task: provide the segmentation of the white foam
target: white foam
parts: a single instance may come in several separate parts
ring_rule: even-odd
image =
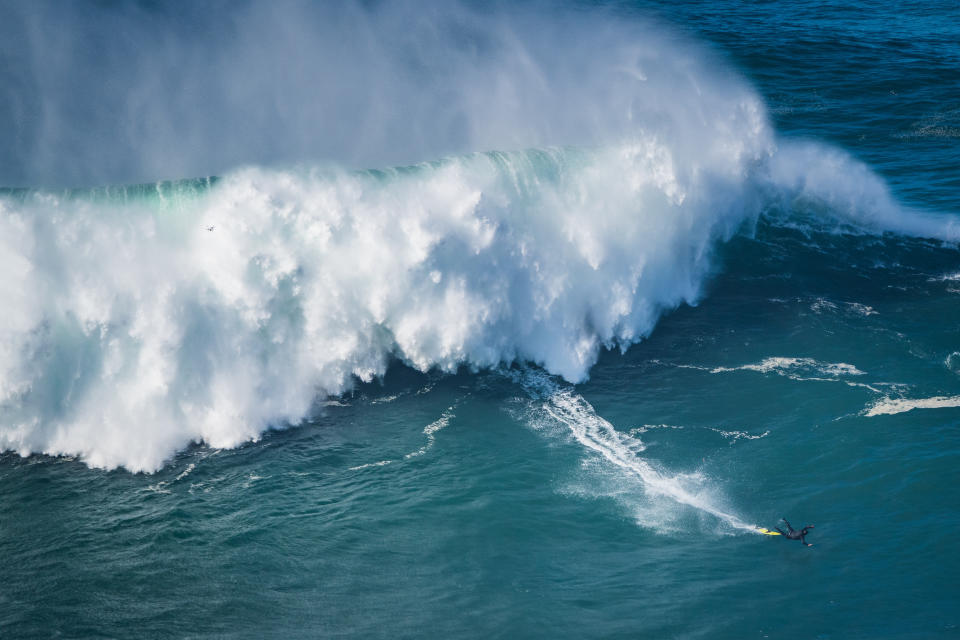
[[[559,384],[541,370],[526,370],[520,378],[521,385],[541,404],[541,409],[546,416],[567,428],[575,440],[620,472],[640,481],[645,494],[654,499],[665,498],[675,505],[682,505],[717,518],[732,528],[756,533],[756,528],[717,506],[713,494],[704,484],[705,479],[700,473],[671,475],[656,469],[646,460],[636,455],[643,450],[642,443],[632,436],[617,431],[609,422],[598,415],[590,404],[571,387]],[[641,517],[639,524],[663,528],[665,519],[671,519],[669,514],[658,513],[654,516],[648,512],[649,520]]]
[[[783,201],[785,211],[807,209],[822,219],[830,219],[858,230],[875,233],[890,232],[951,242],[960,242],[960,218],[905,209],[895,201],[887,184],[867,166],[841,150],[810,141],[782,140],[771,160],[769,177],[775,196]]]
[[[753,363],[736,367],[719,367],[711,368],[688,365],[675,365],[708,370],[712,373],[723,373],[741,371],[752,371],[765,374],[776,374],[796,381],[841,383],[851,387],[865,388],[875,393],[881,393],[874,385],[845,379],[846,376],[858,376],[867,374],[853,365],[846,363],[833,363],[823,362],[810,358],[780,357],[770,357],[758,363]],[[880,385],[888,383],[874,383]]]
[[[949,370],[955,373],[960,373],[960,351],[955,351],[946,356],[944,362],[944,366]]]
[[[376,462],[364,464],[348,468],[350,471],[354,471],[361,470],[369,468],[380,467],[385,466],[391,464],[394,460],[382,460]]]
[[[374,82],[377,101],[323,95],[326,112],[352,119],[355,104],[376,104],[344,149],[395,142],[424,164],[366,172],[310,166],[285,170],[250,167],[231,172],[204,194],[166,196],[158,184],[155,199],[70,197],[41,192],[0,202],[0,450],[76,455],[92,466],[151,472],[192,441],[220,448],[258,439],[267,428],[299,424],[317,409],[316,398],[335,397],[382,374],[394,357],[422,371],[493,367],[514,361],[534,362],[571,382],[584,380],[602,347],[625,349],[648,335],[664,311],[699,299],[714,248],[775,201],[816,200],[831,215],[865,228],[957,239],[956,221],[901,212],[878,177],[847,155],[823,145],[776,140],[762,100],[744,81],[713,63],[712,57],[650,25],[624,28],[605,18],[512,23],[511,15],[465,22],[459,12],[423,16],[425,32],[438,36],[412,59],[440,72],[435,83],[388,96]],[[480,60],[445,28],[458,23],[491,49]],[[381,56],[388,70],[350,67],[353,79],[388,78],[398,56]],[[466,145],[468,149],[521,149],[507,152],[467,153],[441,160],[424,154]],[[857,375],[854,366],[829,364],[825,376]],[[418,145],[440,123],[455,134]],[[754,366],[757,371],[804,368],[801,358],[789,364]],[[325,133],[339,129],[339,120],[322,118]],[[390,10],[393,28],[409,22]],[[412,131],[394,141],[385,131]]]
[[[435,444],[436,438],[435,433],[448,426],[450,421],[454,416],[453,411],[455,405],[447,410],[439,419],[429,424],[423,429],[423,433],[427,436],[427,440],[426,444],[416,450],[405,455],[403,459],[408,459],[421,456],[427,453]]]
[[[646,424],[639,427],[635,427],[628,432],[632,436],[638,436],[652,430],[664,429],[673,430],[682,430],[685,428],[679,425],[661,424]]]
[[[871,405],[865,410],[864,415],[869,417],[881,415],[892,415],[906,412],[916,409],[934,409],[960,407],[960,396],[937,396],[935,397],[914,399],[904,398],[885,398]]]
[[[288,173],[249,169],[234,174],[183,210],[158,210],[148,203],[119,206],[78,200],[33,199],[0,218],[1,255],[31,263],[30,269],[11,269],[5,285],[18,290],[11,312],[0,318],[1,448],[29,452],[80,454],[89,465],[150,471],[191,440],[228,448],[259,437],[265,428],[298,423],[310,414],[316,396],[343,394],[354,382],[382,375],[393,356],[420,370],[494,366],[517,359],[537,362],[570,380],[583,380],[603,345],[625,347],[647,335],[664,309],[698,299],[713,243],[730,235],[745,212],[742,207],[720,208],[696,183],[709,181],[711,194],[734,203],[744,184],[724,166],[710,177],[705,165],[695,174],[677,173],[684,162],[652,137],[605,151],[542,150],[515,154],[481,154],[383,176],[334,172]]]
[[[439,418],[426,426],[421,432],[426,436],[426,443],[417,449],[404,455],[402,459],[407,460],[425,455],[436,444],[436,433],[448,426],[450,422],[455,416],[454,412],[460,401],[460,399],[444,411]],[[354,471],[375,467],[379,467],[389,465],[397,460],[388,459],[372,463],[364,464],[348,468],[349,470]]]
[[[827,312],[834,312],[841,308],[848,313],[865,317],[873,315],[878,315],[878,312],[871,306],[859,303],[851,302],[836,302],[823,298],[817,298],[811,305],[811,310],[819,314]]]
[[[175,481],[180,481],[192,472],[196,467],[195,463],[190,463],[183,472],[182,472],[176,476]]]
[[[145,490],[147,491],[160,494],[170,494],[173,492],[168,487],[169,483],[165,481],[161,481],[150,485]]]
[[[702,427],[703,428],[715,432],[728,439],[733,443],[741,439],[754,440],[763,438],[770,434],[769,429],[760,434],[755,435],[745,431],[737,430],[725,430],[714,427]],[[685,426],[664,424],[646,424],[632,429],[628,432],[631,437],[635,437],[652,430],[659,430],[663,429],[674,430],[684,430]],[[645,447],[640,443],[636,448],[632,448],[635,453],[643,451]]]
[[[859,303],[847,303],[851,311],[858,314],[865,316],[876,315],[880,315],[873,307]]]
[[[812,381],[840,381],[836,378],[843,376],[857,376],[866,374],[855,366],[847,363],[832,363],[819,361],[809,357],[768,357],[759,362],[731,367],[720,366],[716,367],[697,365],[672,363],[658,360],[650,361],[658,364],[680,368],[706,371],[714,374],[745,371],[749,371],[766,374],[771,373],[797,380]],[[811,372],[821,375],[831,376],[830,378],[816,377],[810,377]],[[848,384],[861,384],[848,382]]]
[[[753,371],[763,373],[775,373],[781,375],[789,375],[793,372],[800,371],[814,371],[821,374],[833,376],[856,375],[864,375],[865,372],[859,370],[853,365],[845,363],[824,363],[811,358],[783,357],[768,357],[757,363],[748,364],[736,367],[716,367],[710,370],[714,373],[737,371]]]
[[[825,311],[831,311],[836,310],[837,306],[834,302],[821,298],[819,298],[813,302],[810,307],[813,312],[818,313],[822,313]]]
[[[737,430],[724,430],[716,428],[708,427],[708,429],[715,432],[728,439],[733,443],[740,439],[753,440],[764,438],[770,434],[769,429],[760,434],[751,434],[748,432]]]
[[[935,282],[951,282],[960,281],[960,272],[955,272],[951,273],[946,273],[936,277],[932,277],[928,279],[928,281]]]

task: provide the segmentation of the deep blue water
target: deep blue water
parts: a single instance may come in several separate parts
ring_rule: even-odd
[[[63,69],[138,78],[123,62],[136,33],[155,11],[161,33],[141,42],[157,59],[179,61],[177,51],[273,58],[287,43],[256,39],[244,17],[221,33],[209,15],[176,16],[171,6],[71,8],[63,22],[14,4],[1,8],[25,24],[102,37],[103,59],[51,63],[23,40],[4,53],[0,115],[17,135],[0,146],[0,183],[19,188],[0,195],[0,308],[0,539],[0,636],[13,638],[414,637],[541,638],[950,638],[960,635],[960,559],[954,539],[960,521],[960,11],[955,2],[717,2],[488,9],[459,18],[434,7],[415,17],[375,4],[368,33],[347,33],[346,41],[387,34],[415,70],[392,83],[369,51],[321,95],[345,93],[329,121],[304,123],[299,102],[233,87],[237,111],[222,114],[238,143],[210,151],[223,131],[189,124],[210,96],[185,92],[142,113],[174,113],[190,134],[176,150],[162,146],[162,121],[140,122],[141,154],[124,146],[125,116],[111,139],[93,103],[139,105],[137,96],[158,97],[149,80],[124,92],[91,87],[71,113],[52,81]],[[243,125],[270,121],[272,139],[289,141],[341,127],[369,130],[369,155],[338,155],[336,137],[312,159],[306,144],[284,156]],[[627,98],[606,84],[607,49],[630,45],[638,38],[640,87]],[[265,29],[288,25],[289,42],[323,28],[321,8],[289,5]],[[313,73],[293,62],[275,77],[251,66],[252,86],[280,89]],[[813,522],[809,546],[752,531],[785,517],[796,527]],[[369,111],[352,87],[378,80],[398,93]],[[463,86],[479,82],[504,111],[489,121]],[[383,142],[409,143],[405,166],[358,164],[367,157],[406,158]],[[523,104],[554,95],[567,101],[531,120]],[[769,124],[759,133],[742,111],[754,94]],[[446,52],[459,62],[426,67],[411,51]],[[505,23],[530,39],[517,50],[496,37]],[[631,105],[632,118],[614,126],[606,105]],[[205,173],[225,177],[152,186],[151,181]],[[485,84],[484,61],[500,59],[499,83]],[[449,18],[467,34],[429,39]],[[17,116],[19,105],[44,103],[46,116]],[[402,86],[421,72],[427,100]],[[604,95],[603,105],[578,98],[580,85]],[[610,116],[603,126],[581,128],[579,116]],[[58,161],[59,149],[82,149],[75,161]],[[287,120],[256,120],[276,107]],[[124,161],[96,161],[98,147]],[[160,80],[178,77],[160,63]]]

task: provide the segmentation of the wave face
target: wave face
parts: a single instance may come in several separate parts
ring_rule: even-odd
[[[460,154],[420,165],[354,172],[334,165],[282,169],[248,166],[215,180],[90,192],[12,191],[0,200],[0,295],[6,311],[0,319],[0,449],[79,456],[92,466],[151,472],[190,441],[228,448],[259,437],[264,429],[300,423],[318,410],[317,400],[382,375],[394,357],[420,370],[494,367],[519,361],[535,363],[571,382],[584,381],[601,348],[625,348],[647,336],[663,311],[699,300],[715,247],[764,214],[789,220],[796,212],[868,231],[893,231],[957,241],[955,221],[902,211],[873,172],[841,152],[818,144],[777,142],[762,102],[746,83],[706,62],[707,54],[646,29],[640,45],[635,32],[589,21],[548,30],[529,51],[487,23],[491,62],[456,82],[500,83],[482,108],[497,111],[496,118],[469,117],[472,144],[516,140],[504,131],[530,130],[572,145]],[[602,55],[580,56],[581,46],[607,38]],[[562,35],[580,44],[564,48],[548,39]],[[543,52],[562,53],[549,67]],[[479,96],[475,85],[459,95]]]

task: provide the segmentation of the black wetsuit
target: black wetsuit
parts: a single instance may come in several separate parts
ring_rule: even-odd
[[[774,528],[788,539],[795,540],[799,540],[806,546],[813,546],[809,543],[806,543],[805,539],[805,535],[807,535],[809,529],[814,528],[814,525],[806,525],[803,529],[798,531],[793,529],[789,522],[784,519],[782,520],[786,525],[788,530],[786,533],[778,527]]]

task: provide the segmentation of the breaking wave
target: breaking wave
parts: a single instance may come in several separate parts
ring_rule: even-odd
[[[647,336],[664,310],[698,302],[714,248],[767,212],[803,210],[865,231],[906,233],[957,241],[960,231],[955,219],[902,211],[878,176],[843,152],[820,144],[778,141],[757,93],[695,47],[646,31],[592,30],[587,24],[551,32],[577,41],[574,48],[544,38],[530,50],[511,38],[492,38],[490,62],[459,82],[497,82],[498,101],[512,97],[521,105],[493,120],[469,118],[474,146],[518,139],[503,132],[528,127],[559,145],[460,154],[410,166],[358,171],[331,165],[287,169],[247,166],[214,179],[82,192],[8,191],[0,200],[0,435],[0,450],[79,455],[90,465],[150,472],[191,441],[227,448],[258,438],[265,429],[297,424],[318,411],[324,399],[383,374],[394,358],[420,370],[480,369],[518,361],[535,363],[573,383],[585,379],[601,348],[625,348]],[[758,365],[757,370],[818,369],[818,362],[794,359]],[[582,47],[602,37],[605,43],[593,57],[580,56]],[[594,128],[573,126],[582,117],[598,123]],[[858,374],[843,367],[827,375]]]

